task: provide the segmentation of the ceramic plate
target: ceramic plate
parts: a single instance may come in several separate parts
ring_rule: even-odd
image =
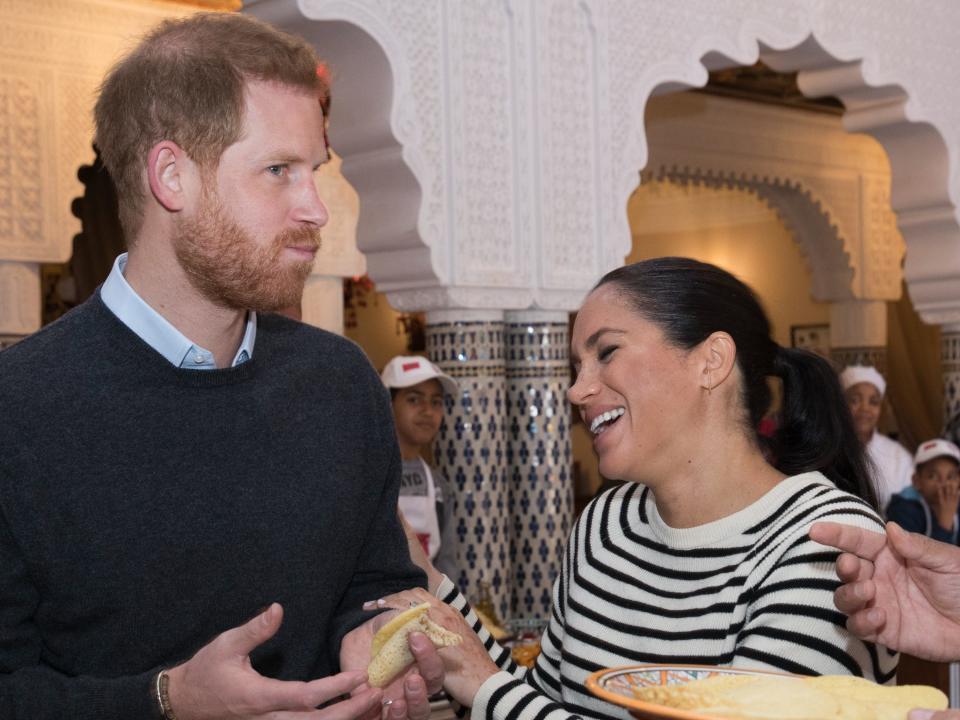
[[[595,696],[628,709],[635,717],[653,720],[723,720],[718,717],[641,701],[636,699],[633,689],[655,685],[674,685],[719,675],[788,675],[784,673],[745,670],[712,666],[690,665],[637,665],[605,669],[592,673],[586,680],[586,686]]]

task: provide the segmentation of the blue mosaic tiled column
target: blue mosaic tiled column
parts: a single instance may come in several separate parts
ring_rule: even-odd
[[[567,314],[562,312],[524,311],[506,313],[505,340],[508,411],[507,452],[512,530],[511,559],[513,570],[513,616],[549,618],[552,586],[558,574],[573,515],[573,488],[571,474],[570,407],[565,397],[569,382],[568,325]]]
[[[510,617],[511,590],[509,501],[507,479],[506,440],[507,407],[502,312],[451,310],[427,313],[426,334],[428,357],[459,383],[460,391],[458,398],[448,398],[445,417],[434,445],[435,464],[447,478],[458,542],[455,553],[460,576],[453,578],[472,602],[480,596],[480,582],[488,583],[492,601],[501,618]]]

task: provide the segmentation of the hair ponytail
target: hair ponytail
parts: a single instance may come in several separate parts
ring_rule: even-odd
[[[773,463],[777,469],[789,475],[818,470],[834,482],[837,487],[863,499],[879,512],[877,492],[869,473],[865,455],[854,430],[852,418],[834,369],[823,358],[806,350],[779,348],[774,360],[774,374],[783,380],[783,394],[778,428],[770,442]]]

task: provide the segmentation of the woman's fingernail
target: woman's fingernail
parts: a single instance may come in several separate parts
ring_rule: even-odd
[[[382,706],[386,708],[393,704],[393,700],[391,699],[386,699],[382,701]]]
[[[908,720],[929,720],[933,716],[935,711],[922,709],[917,709],[909,712],[908,716]]]
[[[362,604],[362,609],[367,610],[372,609],[376,607],[376,601],[367,601]]]
[[[376,601],[377,606],[382,607],[386,605],[386,600],[382,598],[381,598]]]

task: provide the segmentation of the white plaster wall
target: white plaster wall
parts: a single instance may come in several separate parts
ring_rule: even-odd
[[[40,328],[41,310],[39,262],[65,262],[70,256],[73,236],[80,230],[80,221],[71,214],[71,201],[84,192],[77,175],[80,165],[92,163],[92,110],[96,89],[107,69],[134,39],[164,17],[183,15],[194,10],[162,2],[122,2],[118,0],[6,0],[0,3],[0,335],[22,336]]]

